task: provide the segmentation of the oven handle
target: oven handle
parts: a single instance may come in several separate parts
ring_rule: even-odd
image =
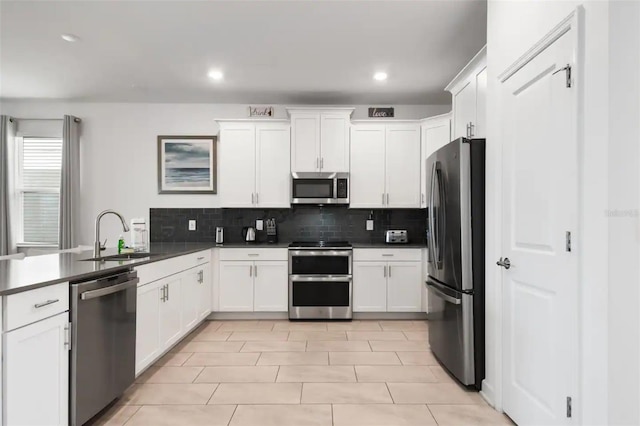
[[[316,276],[306,275],[290,275],[290,281],[295,282],[341,282],[346,281],[351,282],[353,278],[352,279],[352,275],[320,275]]]
[[[302,256],[306,257],[317,256],[337,256],[348,257],[352,256],[352,250],[289,250],[289,256]]]

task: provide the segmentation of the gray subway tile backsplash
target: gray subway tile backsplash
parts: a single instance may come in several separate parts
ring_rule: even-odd
[[[150,237],[152,242],[215,242],[215,227],[223,226],[225,242],[230,243],[242,242],[241,229],[245,226],[255,226],[256,219],[276,218],[279,241],[284,242],[303,240],[344,240],[354,243],[381,243],[384,239],[384,231],[388,229],[407,229],[411,244],[424,242],[426,223],[426,210],[416,209],[350,209],[345,206],[295,206],[288,209],[179,208],[150,208]],[[373,211],[374,231],[366,231],[366,221]],[[257,231],[257,241],[266,241],[266,230]],[[196,231],[188,231],[188,220],[196,219]]]

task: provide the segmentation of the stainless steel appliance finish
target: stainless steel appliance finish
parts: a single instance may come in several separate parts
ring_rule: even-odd
[[[347,320],[352,319],[352,295],[353,289],[352,266],[352,246],[345,242],[306,242],[302,243],[292,243],[289,248],[289,319],[332,319]]]
[[[432,351],[448,370],[464,384],[480,387],[484,374],[484,210],[485,140],[460,138],[446,145],[429,157],[427,161],[428,181],[428,238],[427,245],[429,253],[427,288],[430,294],[429,303],[429,317],[430,321],[429,340]]]
[[[224,228],[222,227],[216,227],[216,236],[215,238],[216,244],[223,244],[224,242]]]
[[[118,397],[135,381],[136,318],[137,286],[138,280],[136,271],[123,271],[86,282],[71,283],[70,288],[71,305],[70,310],[72,332],[70,377],[70,425],[79,426],[85,423]]]
[[[291,183],[291,204],[349,204],[349,173],[300,172],[293,172]]]
[[[251,227],[243,227],[241,232],[242,234],[242,238],[247,242],[255,242],[256,238],[256,232],[255,228]]]
[[[102,217],[108,214],[112,214],[117,216],[121,220],[124,232],[128,232],[129,228],[123,216],[119,213],[113,210],[104,210],[97,215],[95,222],[95,231],[94,254],[94,258],[99,258],[101,254],[101,250],[104,248],[101,244],[100,239],[100,224]]]
[[[407,230],[387,230],[385,233],[385,243],[392,244],[399,244],[408,243],[408,234]]]

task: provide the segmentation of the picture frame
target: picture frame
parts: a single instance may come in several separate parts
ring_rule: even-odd
[[[158,161],[158,194],[217,194],[217,136],[191,136],[161,135],[157,137]]]

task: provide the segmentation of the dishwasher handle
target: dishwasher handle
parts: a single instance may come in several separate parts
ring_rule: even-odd
[[[86,291],[80,294],[80,300],[88,300],[104,296],[118,292],[137,286],[139,279],[138,277],[132,279],[125,282],[110,286],[94,290]]]

